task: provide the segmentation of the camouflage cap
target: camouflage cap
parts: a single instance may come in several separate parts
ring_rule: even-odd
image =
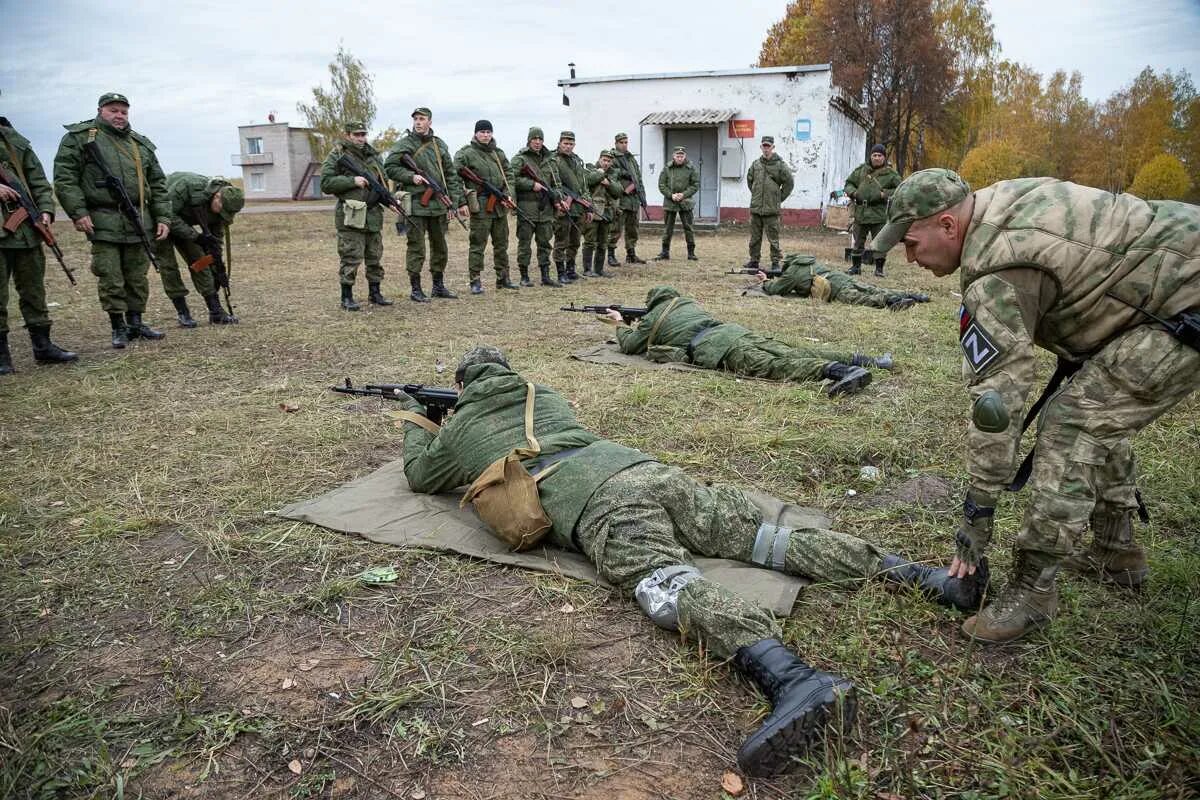
[[[906,234],[912,222],[941,212],[956,205],[967,197],[971,191],[969,186],[956,172],[941,168],[932,168],[913,173],[899,185],[888,202],[886,224],[872,240],[872,247],[876,253],[886,252],[896,245]]]
[[[466,352],[461,359],[456,369],[455,376],[455,383],[464,383],[465,371],[472,365],[487,363],[496,363],[506,367],[510,367],[502,351],[494,346],[479,345]]]
[[[565,140],[575,142],[575,135],[573,131],[565,130],[560,133],[559,140],[560,142]]]
[[[344,124],[344,133],[366,133],[368,130],[366,124],[360,121],[349,121]]]
[[[427,107],[418,107],[413,110],[411,116],[414,117],[418,115],[422,115],[427,117],[432,118],[432,111]]]
[[[773,136],[769,135],[765,135],[761,137],[760,144],[769,144],[774,145],[775,140]]]
[[[529,128],[527,136],[527,142],[535,138],[544,140],[544,131],[539,127],[533,126]]]
[[[615,158],[615,153],[610,149],[604,149],[600,152],[599,157],[602,158],[606,157],[611,159]]]
[[[122,94],[114,92],[108,92],[101,95],[98,100],[97,105],[99,108],[111,103],[122,103],[128,106],[130,104],[126,96]]]
[[[618,132],[614,138],[614,142],[628,141],[628,134],[624,132]]]
[[[686,154],[686,147],[682,146],[677,146],[673,149],[675,154]]]
[[[245,204],[244,194],[242,190],[234,186],[230,185],[225,187],[220,190],[220,195],[222,199],[222,206],[221,217],[227,223],[232,222],[235,215],[244,208]]]

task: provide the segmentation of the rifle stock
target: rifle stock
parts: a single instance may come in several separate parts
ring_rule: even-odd
[[[462,226],[464,230],[468,230],[467,226],[458,213],[457,208],[445,187],[419,166],[411,154],[405,153],[400,157],[401,164],[422,178],[428,187],[423,193],[419,202],[424,207],[428,207],[430,200],[436,194],[440,202],[448,209],[448,213]]]
[[[0,165],[0,182],[18,194],[18,207],[6,220],[3,227],[11,233],[15,233],[21,224],[29,224],[45,245],[51,250],[71,285],[76,286],[77,282],[72,271],[66,265],[64,255],[49,227],[41,222],[40,215],[29,194],[17,178]]]

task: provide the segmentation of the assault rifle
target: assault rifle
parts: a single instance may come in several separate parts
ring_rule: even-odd
[[[518,216],[530,224],[534,224],[532,219],[519,209],[515,201],[509,194],[485,179],[469,167],[463,165],[458,172],[461,177],[478,186],[487,197],[485,208],[488,214],[493,213],[498,203],[508,209],[515,211]]]
[[[605,222],[611,222],[611,218],[607,212],[601,214],[596,211],[593,202],[587,199],[570,189],[564,186],[559,191],[566,197],[568,204],[568,209],[571,203],[579,204],[588,213],[600,219]]]
[[[211,232],[207,220],[208,206],[202,205],[195,208],[196,218],[202,232],[196,241],[207,254],[189,267],[197,272],[210,267],[213,271],[214,282],[222,292],[229,315],[233,321],[237,321],[231,299],[229,272],[223,256],[221,240]],[[231,245],[227,226],[225,226],[226,243]]]
[[[649,313],[649,309],[644,307],[629,307],[618,304],[576,306],[572,301],[570,306],[560,308],[561,311],[584,313],[591,313],[604,316],[609,310],[617,311],[625,322],[629,324],[644,317]]]
[[[777,270],[771,269],[747,268],[743,267],[741,268],[732,268],[725,274],[732,274],[755,275],[761,271],[770,278],[780,277],[783,273],[782,269]]]
[[[408,216],[393,194],[371,173],[358,167],[359,166],[344,153],[338,160],[337,165],[353,175],[365,179],[370,193],[368,204],[374,204],[386,206],[398,215],[396,226],[397,235],[405,235],[407,228]]]
[[[440,425],[446,414],[453,410],[458,400],[458,393],[453,389],[426,386],[422,384],[367,384],[361,387],[354,387],[348,376],[342,386],[331,386],[331,390],[339,393],[400,401],[400,393],[410,396],[424,407],[426,417],[436,424]]]
[[[419,166],[410,154],[406,153],[400,157],[401,164],[423,178],[426,183],[426,188],[419,200],[422,207],[427,207],[432,197],[436,194],[440,202],[447,207],[451,216],[466,230],[468,229],[464,221],[459,217],[457,209],[447,190],[428,173]]]
[[[521,174],[543,187],[539,199],[539,208],[544,209],[548,202],[556,206],[566,202],[566,198],[546,181],[532,164],[527,162],[522,165]],[[570,226],[582,236],[582,232],[568,214],[565,218]]]
[[[41,214],[37,209],[30,196],[17,178],[9,173],[4,167],[0,165],[0,184],[7,186],[18,195],[18,208],[8,216],[3,225],[4,229],[14,234],[22,223],[28,223],[54,255],[72,286],[78,285],[73,273],[66,265],[63,253],[49,227],[41,222]]]
[[[645,219],[650,219],[644,185],[633,168],[629,164],[628,159],[631,158],[630,154],[626,153],[616,155],[616,160],[621,168],[621,177],[626,178],[632,182],[636,188],[636,194],[641,210],[645,215]]]
[[[140,211],[133,203],[122,180],[111,171],[103,157],[98,144],[94,141],[89,141],[83,145],[84,152],[101,171],[104,180],[96,185],[107,188],[123,214],[134,228],[151,264],[158,273],[160,269],[152,244],[145,231]],[[133,147],[139,146],[134,142]]]

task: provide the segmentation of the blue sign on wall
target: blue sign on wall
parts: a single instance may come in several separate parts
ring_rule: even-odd
[[[795,139],[799,141],[807,141],[811,139],[811,127],[812,129],[811,119],[797,119],[795,125]]]

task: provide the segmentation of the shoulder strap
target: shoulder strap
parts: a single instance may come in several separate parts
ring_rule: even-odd
[[[402,426],[403,422],[410,422],[419,426],[435,436],[440,432],[440,426],[430,420],[426,416],[402,409],[390,412],[390,415],[398,420],[397,425]]]
[[[682,297],[675,297],[668,305],[657,319],[652,327],[647,339],[647,350],[654,345],[656,335],[664,321],[673,309],[682,299]]]
[[[502,182],[505,189],[511,192],[504,169],[497,153],[493,151],[491,155],[497,166],[500,173]]]
[[[534,435],[534,431],[535,385],[531,382],[526,382],[527,390],[524,415],[525,432],[528,448],[519,448],[514,451],[522,458],[526,458],[540,454],[541,450],[540,445]]]
[[[26,190],[29,191],[29,185],[23,170],[21,159],[11,142],[1,134],[0,139],[3,139],[11,160],[13,167]]]
[[[125,149],[120,141],[106,132],[106,136],[120,152],[124,152],[133,161],[138,180],[139,206],[139,212],[145,214],[145,180],[139,145],[135,139],[129,149]],[[97,129],[93,128],[89,130],[89,142],[94,140]]]

